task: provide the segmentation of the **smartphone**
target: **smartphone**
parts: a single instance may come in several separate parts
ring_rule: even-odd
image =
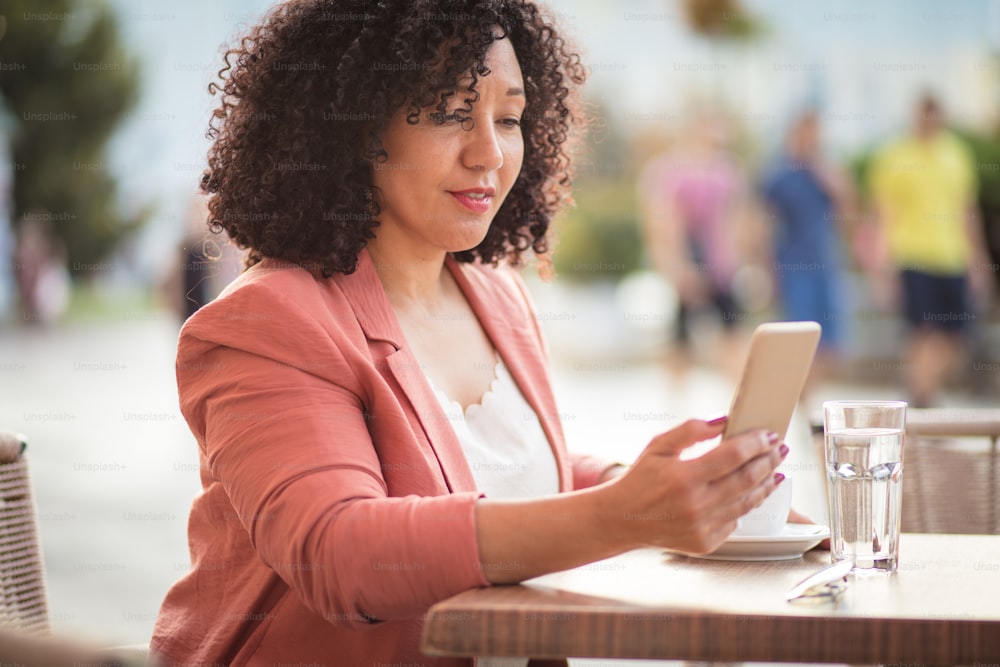
[[[775,432],[783,440],[805,383],[820,339],[821,327],[819,323],[810,321],[763,323],[756,328],[751,339],[747,359],[729,411],[723,438],[754,429],[765,429]]]

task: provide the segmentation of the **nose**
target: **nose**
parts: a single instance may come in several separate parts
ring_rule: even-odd
[[[504,158],[498,134],[494,124],[486,119],[478,118],[472,128],[464,132],[465,136],[462,158],[463,164],[470,169],[486,171],[492,171],[500,168],[504,162]]]

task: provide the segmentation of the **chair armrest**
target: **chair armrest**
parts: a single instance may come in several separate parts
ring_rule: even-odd
[[[986,408],[909,408],[906,417],[906,430],[908,434],[923,436],[988,437],[995,441],[1000,435],[1000,409]]]

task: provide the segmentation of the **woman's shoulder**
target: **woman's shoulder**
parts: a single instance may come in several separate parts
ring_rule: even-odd
[[[191,320],[213,320],[240,312],[247,317],[255,316],[259,319],[268,319],[267,315],[280,313],[294,316],[295,312],[301,310],[300,305],[303,299],[317,298],[322,290],[321,280],[308,271],[296,264],[267,259],[247,269],[224,288],[217,298],[207,304],[194,315]]]
[[[243,348],[247,346],[309,347],[321,340],[329,341],[331,337],[363,338],[354,307],[336,280],[323,278],[295,264],[266,259],[248,269],[227,286],[217,298],[204,306],[188,319],[181,331],[181,343],[194,339],[227,346]]]
[[[223,300],[243,290],[249,290],[254,293],[280,292],[291,288],[296,291],[309,290],[317,285],[319,280],[315,275],[298,264],[269,258],[263,260],[246,269],[221,291],[217,300]]]

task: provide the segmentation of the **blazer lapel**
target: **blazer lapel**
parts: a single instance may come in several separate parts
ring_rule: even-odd
[[[480,277],[474,269],[465,270],[450,254],[446,262],[485,331],[497,350],[522,393],[537,415],[557,462],[561,491],[572,491],[572,473],[565,447],[561,423],[548,377],[547,364],[539,341],[534,314],[526,308],[523,299],[512,300],[510,292],[521,289],[512,284],[509,290],[504,290]]]
[[[476,485],[458,438],[416,359],[405,342],[405,336],[392,309],[367,250],[362,250],[359,256],[357,269],[352,275],[338,275],[337,280],[354,309],[361,327],[369,341],[386,341],[393,348],[384,358],[384,367],[398,385],[419,422],[437,458],[449,489],[453,492],[476,491]],[[382,367],[379,359],[375,362]]]

